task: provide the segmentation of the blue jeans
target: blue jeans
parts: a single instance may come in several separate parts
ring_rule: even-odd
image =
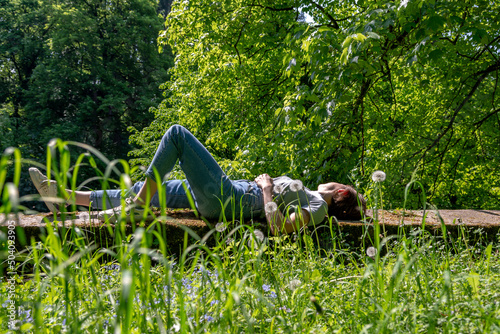
[[[189,199],[183,186],[184,182],[195,203],[198,212],[203,216],[210,219],[221,219],[223,209],[227,219],[232,219],[233,215],[238,219],[243,215],[244,219],[259,218],[264,216],[262,191],[253,181],[243,180],[230,180],[204,146],[186,129],[179,125],[174,125],[168,129],[163,137],[152,161],[146,172],[147,177],[156,180],[154,171],[156,170],[161,178],[165,177],[173,168],[177,161],[186,175],[186,180],[170,180],[162,183],[166,196],[166,207],[171,208],[190,208]],[[138,182],[130,189],[126,191],[118,190],[100,190],[91,192],[91,205],[93,209],[103,209],[103,200],[107,199],[106,204],[107,208],[119,206],[122,196],[128,197],[139,192],[144,182]],[[151,198],[151,205],[159,207],[158,192]]]

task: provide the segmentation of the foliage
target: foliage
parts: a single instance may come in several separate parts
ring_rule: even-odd
[[[12,146],[20,148],[25,158],[39,161],[43,160],[47,143],[53,138],[83,142],[98,148],[105,154],[114,158],[125,158],[131,147],[128,140],[130,127],[139,130],[151,122],[153,116],[148,109],[161,101],[163,95],[158,85],[168,79],[167,70],[172,60],[170,50],[158,54],[156,39],[164,21],[157,13],[158,2],[150,0],[113,1],[98,1],[68,0],[62,1],[0,0],[0,129],[2,134],[0,149]],[[37,192],[29,180],[27,169],[23,171],[19,189],[22,195]],[[169,1],[163,1],[163,6],[168,6]]]
[[[498,146],[500,139],[500,124],[497,88],[500,65],[499,4],[491,1],[442,1],[428,0],[387,2],[383,1],[303,1],[299,0],[261,1],[236,0],[219,2],[177,1],[167,19],[167,29],[159,36],[162,47],[171,46],[176,57],[171,81],[164,83],[169,96],[155,112],[156,120],[144,131],[133,136],[132,140],[143,148],[132,153],[142,158],[152,155],[161,134],[173,123],[180,123],[191,129],[218,158],[231,175],[250,178],[264,172],[274,175],[286,174],[303,179],[310,185],[331,180],[357,183],[363,190],[372,171],[379,168],[385,171],[392,186],[386,192],[391,206],[402,206],[401,189],[412,179],[419,178],[433,202],[441,207],[497,208],[500,178]],[[415,207],[423,205],[412,198],[411,205]],[[148,159],[139,159],[135,163],[146,163]]]
[[[12,130],[8,111],[4,110],[5,109],[0,109],[0,133],[4,134],[4,135],[0,137],[0,151],[4,151],[5,149],[11,145],[13,138]]]
[[[158,31],[162,28],[163,19],[157,15],[157,2],[151,0],[113,1],[62,1],[54,2],[27,0],[1,1],[0,41],[0,103],[3,109],[11,110],[9,115],[15,137],[9,145],[21,148],[25,156],[40,160],[49,140],[55,137],[85,142],[114,157],[125,157],[129,149],[127,127],[131,126],[140,129],[150,122],[153,116],[147,110],[161,100],[161,92],[158,88],[159,84],[167,79],[167,72],[171,58],[169,52],[158,54],[156,42]]]

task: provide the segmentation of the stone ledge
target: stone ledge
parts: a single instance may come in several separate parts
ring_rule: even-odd
[[[0,243],[5,245],[2,235],[7,231],[7,225],[9,220],[16,222],[17,229],[22,229],[25,239],[20,234],[16,240],[16,246],[18,250],[25,247],[26,243],[30,244],[32,238],[36,241],[42,240],[43,236],[47,234],[47,222],[57,223],[59,230],[70,229],[76,227],[85,233],[90,240],[94,236],[93,240],[99,248],[112,244],[116,233],[114,225],[101,223],[96,218],[96,214],[91,212],[90,220],[83,220],[79,218],[82,212],[72,212],[64,216],[48,214],[20,214],[16,217],[12,213],[7,220],[4,214],[0,216]],[[436,234],[442,233],[442,223],[444,223],[447,233],[457,235],[462,230],[471,235],[471,239],[482,239],[492,241],[499,241],[500,235],[500,210],[440,210],[439,213],[430,210],[425,212],[425,229],[431,233]],[[161,223],[154,227],[164,235],[170,251],[178,254],[184,242],[186,226],[201,237],[210,231],[210,226],[204,221],[196,217],[191,210],[168,210],[166,216],[158,217],[157,222]],[[424,211],[379,211],[378,215],[382,230],[388,235],[410,232],[422,226],[424,219]],[[355,244],[367,233],[373,236],[373,212],[369,210],[365,222],[359,221],[340,221],[335,223],[335,230],[341,232],[341,237],[346,239],[345,241]],[[135,228],[130,224],[126,224],[124,234],[131,234]],[[146,228],[153,228],[149,225],[155,218],[150,216],[145,225]],[[326,226],[321,226],[318,231],[325,231]],[[190,236],[189,242],[195,242],[194,238]],[[1,246],[0,251],[5,248]]]
[[[63,215],[59,213],[56,217],[51,213],[25,214],[20,214],[16,215],[10,214],[7,220],[5,215],[0,215],[0,252],[4,249],[1,244],[3,244],[1,232],[7,232],[8,221],[14,221],[17,227],[16,248],[19,250],[24,248],[27,244],[31,244],[31,239],[38,241],[42,240],[47,234],[47,224],[57,225],[58,230],[61,234],[74,228],[78,228],[89,240],[91,239],[95,242],[97,247],[107,247],[114,244],[115,234],[117,231],[115,224],[101,223],[97,218],[97,212],[90,212],[90,217],[84,220],[80,218],[81,213],[88,214],[87,212],[68,212]],[[197,218],[191,210],[183,210],[181,211],[169,211],[166,216],[158,217],[156,221],[160,223],[155,228],[159,228],[169,244],[167,246],[172,253],[179,253],[179,249],[183,244],[186,227],[201,237],[210,231],[210,227],[202,220]],[[132,234],[137,227],[130,224],[123,225],[125,235]],[[153,228],[151,224],[156,218],[150,216],[142,227],[149,228]],[[194,242],[196,240],[191,236],[189,236],[190,242]]]
[[[418,230],[423,226],[427,232],[433,235],[442,235],[443,229],[445,229],[447,234],[456,237],[460,235],[464,235],[468,238],[470,242],[475,242],[480,240],[488,242],[500,242],[500,210],[441,210],[437,211],[427,210],[425,213],[421,210],[407,210],[404,212],[400,210],[383,211],[379,210],[378,215],[380,223],[380,231],[385,231],[387,236],[412,233]],[[358,221],[342,221],[338,222],[339,229],[345,234],[350,234],[345,238],[352,243],[359,242],[367,232],[373,238],[373,210],[368,210],[367,214],[368,216],[365,223]]]

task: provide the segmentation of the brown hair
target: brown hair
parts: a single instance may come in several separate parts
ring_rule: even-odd
[[[364,213],[366,210],[366,201],[363,196],[356,191],[352,186],[346,186],[350,193],[346,196],[342,196],[334,197],[329,207],[328,212],[329,217],[335,216],[337,220],[362,220],[362,212]]]

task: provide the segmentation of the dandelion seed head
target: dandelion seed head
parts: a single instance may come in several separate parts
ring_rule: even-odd
[[[296,279],[291,281],[290,280],[289,287],[292,291],[293,291],[300,287],[302,284],[302,282],[300,280]]]
[[[278,209],[278,207],[276,203],[274,202],[267,202],[265,206],[265,211],[267,214],[271,214],[275,213]]]
[[[367,248],[366,253],[369,257],[374,258],[377,253],[377,249],[375,247],[371,246]]]
[[[56,146],[57,144],[57,139],[54,138],[50,140],[48,144],[49,148],[50,146],[51,148]]]
[[[303,189],[303,185],[302,181],[298,180],[295,180],[290,183],[290,190],[294,192],[297,192]]]
[[[88,222],[90,217],[88,213],[86,212],[82,212],[81,214],[80,212],[79,219],[82,220],[84,222]]]
[[[132,182],[129,175],[127,174],[123,174],[122,173],[121,178],[123,182],[127,188],[128,189],[130,189],[132,186]]]
[[[373,172],[372,176],[372,180],[375,182],[382,182],[386,179],[386,175],[385,172],[378,170],[374,172]]]
[[[250,238],[249,239],[247,244],[248,246],[248,248],[252,249],[252,246],[255,250],[256,249],[258,248],[258,244],[257,240],[256,240],[252,237]]]
[[[4,155],[12,155],[15,151],[16,150],[12,147],[8,147],[4,152]]]
[[[276,184],[273,189],[275,193],[280,194],[282,194],[284,189],[283,185],[281,184]]]
[[[220,223],[216,224],[215,228],[217,232],[223,232],[226,228],[226,224],[223,222],[218,222]]]
[[[122,286],[127,286],[132,284],[133,282],[132,273],[128,270],[124,272],[122,276]]]
[[[260,242],[262,242],[263,241],[265,237],[263,232],[259,230],[255,229],[257,230],[254,230],[254,234],[256,239]]]
[[[250,236],[248,240],[248,247],[251,248],[257,249],[262,242],[264,241],[265,237],[263,232],[259,230],[256,229]]]

